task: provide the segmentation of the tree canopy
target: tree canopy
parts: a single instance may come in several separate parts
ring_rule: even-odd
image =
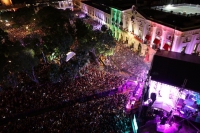
[[[35,14],[34,9],[30,7],[23,7],[25,8],[21,8],[17,9],[13,16],[14,16],[13,19],[13,21],[17,24],[22,25],[26,25],[30,23],[32,20],[33,22],[33,18]]]
[[[1,29],[0,30],[0,82],[3,78],[3,70],[6,65],[8,62],[8,53],[9,55],[8,43],[9,39],[8,41],[8,34]]]
[[[59,26],[63,26],[64,24],[64,22],[65,24],[67,20],[64,16],[63,18],[62,11],[62,10],[57,9],[51,6],[46,6],[48,7],[44,7],[40,10],[38,12],[36,16],[36,18],[37,22],[36,20],[37,25],[45,28],[50,28]]]
[[[91,36],[92,34],[92,29],[90,25],[88,24],[86,24],[82,21],[84,20],[78,19],[76,19],[75,24],[75,26],[76,36],[79,41],[84,43],[85,41],[86,43]]]
[[[1,18],[2,20],[6,20],[11,21],[13,16],[14,16],[14,13],[11,11],[4,11],[6,12],[1,12]]]
[[[20,52],[15,63],[16,63],[16,67],[18,67],[18,70],[27,74],[28,77],[33,81],[37,83],[38,81],[38,80],[35,74],[35,67],[39,64],[39,60],[38,59],[35,55],[35,53],[33,49],[30,49],[26,48]]]
[[[50,82],[55,83],[60,82],[66,79],[73,79],[80,75],[80,70],[87,62],[92,61],[98,62],[99,57],[102,55],[109,55],[113,53],[113,49],[116,44],[111,32],[106,26],[102,26],[101,30],[93,31],[91,25],[87,24],[82,20],[73,18],[71,11],[67,10],[63,11],[50,6],[42,8],[35,16],[32,8],[23,8],[19,9],[14,13],[14,17],[13,21],[20,25],[28,24],[32,22],[33,16],[36,20],[35,22],[38,29],[42,30],[46,34],[38,35],[33,32],[17,41],[12,43],[8,39],[8,34],[0,29],[0,63],[0,67],[2,78],[6,85],[16,86],[20,78],[29,77],[25,80],[28,80],[38,83],[40,82],[39,75],[40,68],[38,67],[45,65],[49,66],[47,71],[47,75]],[[71,51],[77,54],[66,63],[66,54]]]

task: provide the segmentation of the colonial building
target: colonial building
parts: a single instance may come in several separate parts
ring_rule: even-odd
[[[147,49],[147,45],[145,44],[140,40],[136,40],[134,36],[133,30],[134,26],[131,17],[132,19],[132,11],[131,4],[127,6],[128,5],[123,6],[125,5],[118,6],[118,8],[114,7],[104,4],[97,3],[89,1],[82,1],[81,4],[81,10],[92,18],[98,22],[103,25],[104,24],[106,25],[112,30],[113,34],[113,35],[117,40],[122,41],[127,44],[130,45],[134,45],[134,49],[137,50],[139,43],[142,47],[141,51],[141,55],[145,55],[145,53]]]
[[[149,50],[148,59],[151,62],[156,49],[166,50],[171,51],[179,52],[183,51],[188,54],[193,54],[197,55],[200,50],[200,6],[196,5],[188,4],[182,4],[167,6],[160,6],[152,7],[151,9],[147,8],[143,8],[137,7],[133,5],[125,6],[121,5],[113,6],[106,5],[104,4],[94,3],[90,1],[81,1],[81,10],[87,14],[95,20],[102,24],[106,24],[112,31],[113,35],[116,39],[134,47],[134,50],[138,50],[138,47],[141,46],[141,55],[145,55]]]
[[[59,3],[58,9],[65,9],[63,10],[68,9],[69,9],[73,11],[73,1],[71,0],[65,0],[61,1],[58,1],[58,5]]]

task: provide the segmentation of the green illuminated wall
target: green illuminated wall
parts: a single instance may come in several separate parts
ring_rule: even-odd
[[[111,16],[112,24],[111,22],[112,26],[112,29],[111,29],[115,38],[119,38],[119,34],[116,34],[116,32],[119,33],[120,31],[119,32],[120,28],[119,30],[120,24],[121,21],[122,23],[122,11],[119,10],[114,8],[111,8]]]

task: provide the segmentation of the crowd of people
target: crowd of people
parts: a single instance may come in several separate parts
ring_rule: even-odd
[[[75,133],[79,132],[88,133],[123,133],[127,131],[131,132],[131,118],[125,113],[124,108],[125,104],[127,100],[125,95],[121,94],[114,94],[116,95],[109,96],[83,103],[76,103],[75,105],[67,107],[63,109],[58,110],[45,113],[37,116],[29,117],[23,119],[19,119],[6,125],[2,125],[1,128],[3,132],[40,132],[40,133],[45,132],[58,132]]]
[[[140,57],[140,56],[135,53],[137,52],[132,51],[130,47],[128,47],[124,44],[122,44],[118,43],[115,49],[114,55],[113,55],[109,57],[108,58],[109,63],[111,68],[114,73],[119,72],[123,72],[127,74],[131,77],[134,77],[136,81],[137,80],[144,80],[150,66],[143,61],[143,57]]]
[[[28,25],[24,26],[16,27],[11,24],[10,26],[6,26],[3,21],[2,23],[1,21],[0,26],[0,28],[5,30],[8,34],[9,40],[13,42],[22,40],[23,39],[28,35],[33,34],[42,35],[40,36],[44,35],[44,31],[43,33],[41,29],[35,29],[36,25],[35,27],[35,23],[31,23]]]
[[[46,107],[53,105],[58,104],[61,102],[70,100],[86,96],[92,95],[98,93],[116,88],[124,83],[125,81],[126,80],[119,76],[113,75],[97,69],[92,66],[88,65],[84,69],[80,71],[82,72],[82,76],[78,78],[75,79],[75,81],[71,82],[68,81],[60,83],[52,84],[48,82],[41,85],[24,86],[18,88],[12,89],[6,91],[2,91],[0,94],[0,101],[1,111],[0,109],[1,118],[5,118],[20,113]]]

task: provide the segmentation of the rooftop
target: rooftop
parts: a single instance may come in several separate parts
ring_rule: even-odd
[[[200,57],[198,56],[197,56],[186,54],[176,53],[178,52],[166,51],[162,50],[158,52],[157,51],[155,55],[164,57],[173,59],[182,61],[187,62],[198,64],[200,65]]]
[[[110,3],[109,7],[110,5],[110,7],[115,8],[119,10],[123,10],[121,11],[129,9],[133,6],[131,5],[134,5],[134,2],[129,2],[127,3]]]
[[[186,83],[184,87],[185,88],[192,90],[196,92],[200,92],[200,85],[199,78],[198,78],[200,74],[200,57],[198,56],[185,54],[177,53],[178,52],[165,51],[159,50],[154,56],[150,72],[151,78],[153,80],[171,85],[173,86],[182,87],[183,83]]]
[[[103,11],[105,11],[105,7],[108,7],[115,8],[122,11],[125,10],[130,9],[132,6],[133,5],[135,4],[135,1],[126,0],[126,2],[116,1],[115,2],[102,0],[97,0],[95,1],[82,1],[82,3],[84,3],[88,5],[92,6]]]
[[[200,28],[200,5],[184,4],[178,4],[176,5],[160,6],[149,8],[139,8],[138,11],[139,12],[148,19],[155,22],[165,25],[169,27],[174,28],[176,27],[176,29],[182,31],[186,31]]]
[[[179,4],[175,5],[169,5],[161,6],[157,7],[160,9],[164,9],[162,10],[168,12],[174,11],[172,12],[178,13],[185,14],[183,13],[188,14],[195,14],[195,13],[199,14],[200,12],[200,5],[185,4]]]
[[[89,1],[82,1],[82,3],[84,3],[90,6],[98,9],[106,13],[111,14],[111,12],[110,7],[102,3],[95,2]]]

